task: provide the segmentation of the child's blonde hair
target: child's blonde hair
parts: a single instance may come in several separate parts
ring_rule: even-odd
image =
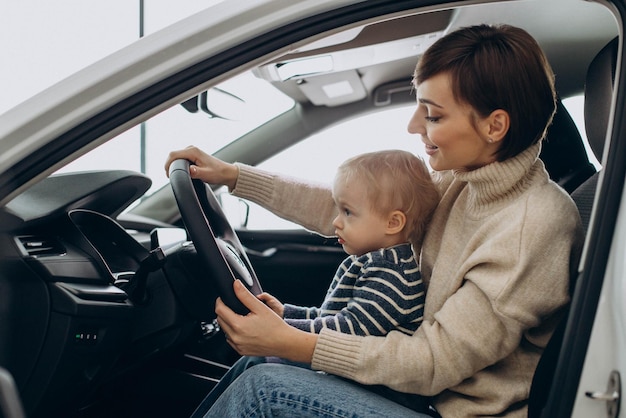
[[[362,154],[347,160],[339,166],[336,174],[335,181],[341,180],[345,182],[360,181],[366,185],[367,197],[370,201],[371,209],[384,217],[396,209],[403,212],[407,219],[405,230],[406,238],[417,247],[421,246],[424,234],[433,212],[439,201],[440,196],[431,178],[428,168],[422,159],[409,152],[400,150],[386,150]]]

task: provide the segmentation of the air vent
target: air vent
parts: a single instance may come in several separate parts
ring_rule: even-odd
[[[58,256],[63,255],[67,252],[64,247],[56,237],[29,235],[31,236],[22,236],[18,237],[19,242],[27,255],[35,257],[50,256]]]

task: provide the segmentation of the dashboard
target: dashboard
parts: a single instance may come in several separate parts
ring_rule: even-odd
[[[157,231],[162,228],[182,230],[156,221],[144,220],[140,229],[128,229],[115,219],[150,188],[150,179],[138,173],[127,171],[96,171],[51,176],[17,197],[0,210],[0,323],[0,363],[11,370],[29,416],[45,415],[44,411],[55,411],[71,399],[87,399],[100,384],[138,366],[152,356],[176,346],[195,332],[199,320],[212,320],[212,305],[205,302],[215,298],[206,281],[193,280],[200,268],[196,264],[195,250],[183,231],[175,245],[169,243],[165,253],[159,244]]]

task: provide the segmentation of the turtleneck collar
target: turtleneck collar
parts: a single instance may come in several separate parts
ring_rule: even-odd
[[[547,179],[543,165],[539,159],[539,155],[542,143],[538,142],[516,156],[501,162],[494,162],[478,169],[470,171],[454,170],[453,175],[455,180],[467,183],[468,187],[468,205],[467,210],[477,215],[491,208],[497,207],[518,197],[527,189],[530,179],[539,173],[544,173]]]

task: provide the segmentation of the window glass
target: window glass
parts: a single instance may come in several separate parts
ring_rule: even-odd
[[[142,126],[138,126],[122,134],[62,168],[58,172],[64,172],[105,169],[122,169],[143,172],[151,178],[153,183],[150,193],[165,185],[168,181],[163,166],[170,151],[194,145],[211,154],[271,119],[293,107],[294,101],[273,87],[267,82],[256,77],[249,71],[219,84],[207,96],[206,106],[200,105],[191,111],[181,105],[177,105],[162,112],[149,120]],[[214,113],[228,118],[216,117],[199,108],[206,107]],[[140,141],[143,135],[146,141]]]
[[[125,0],[109,0],[102,2],[75,0],[58,1],[0,1],[0,48],[3,64],[0,68],[0,114],[62,79],[137,40],[142,34],[146,36],[224,0],[178,0],[174,2],[167,0],[131,1]]]

